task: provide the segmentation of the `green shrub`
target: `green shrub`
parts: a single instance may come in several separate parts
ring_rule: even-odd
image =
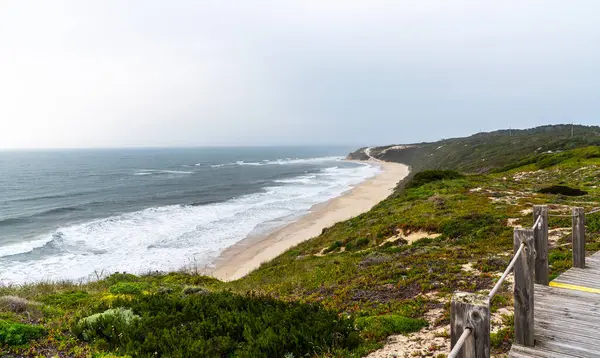
[[[0,320],[0,345],[7,345],[12,346],[25,344],[32,340],[40,338],[45,334],[44,328],[38,326],[22,324],[3,320]]]
[[[343,246],[343,243],[340,241],[336,241],[330,245],[324,252],[325,253],[329,253],[337,250]]]
[[[74,307],[79,305],[85,303],[89,296],[88,292],[82,291],[68,291],[70,292],[65,292],[49,295],[42,298],[41,301],[49,305],[54,305],[64,307]]]
[[[130,294],[134,295],[143,293],[141,292],[149,286],[145,283],[125,282],[120,282],[111,286],[108,290],[113,294]]]
[[[562,153],[550,155],[546,154],[547,155],[540,156],[536,163],[536,167],[539,169],[544,169],[558,164],[574,156],[572,155],[574,154],[566,152],[568,153]]]
[[[596,213],[591,215],[586,215],[586,226],[588,231],[593,233],[594,232],[600,232],[600,213]]]
[[[337,349],[352,349],[360,344],[360,335],[354,328],[354,322],[351,318],[341,317],[335,312],[327,310],[316,304],[290,303],[264,297],[235,295],[229,292],[221,292],[202,295],[154,295],[138,296],[132,300],[116,299],[114,305],[129,306],[131,310],[143,314],[139,319],[127,320],[121,318],[126,314],[92,316],[83,320],[73,328],[73,332],[80,337],[90,339],[95,343],[105,344],[109,350],[138,357],[159,356],[188,357],[215,357],[220,356],[243,357],[282,357],[286,352],[298,356],[312,356]]]
[[[361,238],[352,241],[346,244],[346,250],[350,251],[359,249],[364,247],[368,245],[370,241],[369,239],[365,238]]]
[[[420,187],[426,184],[437,181],[446,180],[450,180],[464,178],[464,175],[452,170],[427,170],[415,174],[413,178],[406,184],[405,188],[407,189]]]
[[[104,280],[109,284],[112,285],[122,282],[139,282],[141,278],[137,276],[132,274],[122,273],[115,273],[113,274]]]
[[[120,307],[116,309],[110,309],[103,312],[91,315],[80,320],[74,330],[79,335],[86,341],[90,341],[97,337],[101,337],[107,334],[120,334],[125,331],[135,322],[141,318],[128,309]]]
[[[514,315],[506,316],[508,315],[501,315],[502,323],[505,327],[490,335],[490,341],[491,345],[492,353],[496,353],[505,352],[509,351],[513,341],[514,335]]]
[[[182,292],[187,295],[198,294],[208,294],[210,291],[205,288],[197,286],[186,286],[183,290]]]
[[[405,334],[418,331],[422,328],[428,325],[427,321],[420,319],[407,318],[407,317],[395,315],[386,315],[380,316],[361,317],[356,319],[356,325],[357,329],[361,330],[364,336],[371,339],[380,340],[392,334]]]
[[[469,237],[475,237],[484,236],[494,232],[497,232],[503,228],[502,221],[492,215],[488,214],[473,213],[473,214],[463,216],[451,219],[445,222],[442,226],[442,232],[445,236],[450,238]]]

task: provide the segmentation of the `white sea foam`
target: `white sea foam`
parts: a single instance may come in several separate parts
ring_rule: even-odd
[[[288,179],[275,180],[276,183],[293,184],[295,183],[308,184],[314,183],[319,184],[313,180],[317,178],[317,175],[304,175],[306,176],[301,176],[289,179]]]
[[[37,248],[41,248],[52,240],[52,235],[46,237],[38,238],[32,241],[28,241],[11,244],[3,246],[0,246],[0,258],[6,256],[10,256],[19,254],[29,252]],[[2,275],[0,270],[0,280]]]
[[[151,175],[170,174],[192,174],[195,172],[191,171],[171,170],[161,170],[147,169],[143,169],[133,174],[138,176],[147,175]]]
[[[332,167],[315,174],[309,174],[279,181],[262,192],[237,198],[225,202],[200,206],[182,206],[178,205],[147,209],[61,228],[30,242],[9,246],[0,247],[0,283],[15,283],[53,279],[93,279],[96,272],[112,273],[118,271],[141,273],[153,270],[176,270],[187,264],[196,263],[202,267],[210,262],[225,248],[244,238],[256,228],[269,222],[291,217],[307,211],[314,205],[340,195],[351,187],[376,174],[380,168],[364,165],[352,167]]]
[[[273,160],[264,160],[260,162],[249,162],[239,161],[235,163],[238,165],[254,166],[271,165],[283,165],[298,164],[302,164],[306,163],[307,164],[320,163],[332,161],[339,161],[343,159],[343,157],[319,157],[319,158],[297,159],[289,158]]]
[[[343,157],[333,156],[329,157],[307,158],[304,159],[294,158],[285,158],[273,160],[265,160],[253,162],[254,161],[238,161],[229,163],[219,164],[214,164],[210,166],[213,168],[227,167],[234,166],[254,166],[277,165],[284,165],[307,164],[316,164],[343,160]]]

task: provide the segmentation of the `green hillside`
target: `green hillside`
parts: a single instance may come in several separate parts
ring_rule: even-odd
[[[549,125],[523,130],[501,130],[493,132],[476,134],[469,137],[442,140],[437,142],[409,144],[410,148],[393,150],[393,146],[378,147],[371,150],[373,156],[382,160],[405,163],[413,167],[414,171],[425,169],[449,169],[483,173],[532,158],[541,153],[563,151],[593,145],[600,145],[600,127],[594,126]],[[354,159],[364,160],[364,152],[360,150],[349,155]]]
[[[551,213],[567,213],[570,206],[597,207],[600,200],[600,148],[594,145],[600,140],[595,127],[575,127],[575,136],[570,138],[570,126],[552,126],[523,131],[503,131],[420,145],[416,149],[384,151],[385,147],[375,149],[372,153],[379,158],[405,162],[418,169],[449,169],[423,172],[414,175],[391,196],[366,213],[328,228],[320,235],[291,249],[240,280],[228,283],[189,273],[148,274],[142,277],[120,273],[93,283],[47,283],[14,287],[0,287],[0,344],[2,357],[36,357],[40,356],[107,357],[121,356],[150,357],[359,357],[381,347],[389,335],[424,331],[437,338],[416,344],[411,356],[438,356],[445,349],[439,342],[448,342],[449,300],[454,291],[484,292],[491,289],[511,257],[513,225],[532,225],[531,206],[537,204],[549,204]],[[512,293],[507,282],[491,304],[496,316],[492,338],[494,353],[506,352],[511,338]],[[570,218],[553,218],[550,222],[550,260],[552,278],[570,267]],[[600,249],[600,218],[599,214],[588,218],[588,251]],[[566,186],[574,190],[547,190],[553,186]]]

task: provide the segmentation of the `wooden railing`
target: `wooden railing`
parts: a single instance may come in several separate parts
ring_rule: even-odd
[[[503,274],[488,296],[474,293],[457,292],[453,295],[451,305],[451,341],[452,349],[448,358],[486,358],[490,357],[490,303],[510,272],[514,271],[514,343],[524,346],[534,347],[534,284],[549,285],[548,250],[548,221],[549,215],[547,206],[533,206],[534,224],[532,228],[514,228],[514,256]],[[585,213],[584,208],[572,208],[573,267],[585,268],[585,216],[597,212]]]

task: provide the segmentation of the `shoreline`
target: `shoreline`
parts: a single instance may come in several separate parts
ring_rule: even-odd
[[[201,273],[214,277],[223,281],[232,281],[242,278],[259,267],[262,263],[270,261],[286,251],[290,248],[321,234],[323,229],[366,212],[390,195],[398,182],[405,178],[409,173],[409,167],[403,164],[372,160],[368,163],[379,166],[382,170],[379,174],[362,182],[341,195],[328,201],[314,205],[307,214],[295,221],[285,225],[266,235],[250,236],[245,238],[224,250],[213,262],[214,267],[210,269],[203,269]]]

